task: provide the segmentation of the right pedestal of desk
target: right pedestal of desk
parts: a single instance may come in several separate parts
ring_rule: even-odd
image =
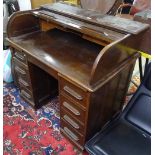
[[[69,79],[60,75],[59,78],[59,97],[60,101],[61,129],[61,133],[71,141],[75,145],[83,151],[85,142],[87,141],[102,128],[105,123],[111,119],[114,115],[122,110],[123,104],[125,100],[126,93],[128,88],[132,73],[135,62],[135,59],[131,64],[124,68],[117,74],[112,77],[108,80],[101,86],[97,88],[93,91],[90,91],[82,87],[76,83]]]

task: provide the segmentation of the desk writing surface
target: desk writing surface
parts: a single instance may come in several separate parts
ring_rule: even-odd
[[[42,62],[43,63],[49,66],[58,72],[67,76],[75,78],[82,83],[88,84],[89,79],[90,77],[91,69],[96,58],[99,53],[103,48],[103,47],[94,43],[90,43],[89,41],[85,40],[78,36],[70,33],[64,32],[56,29],[46,32],[42,32],[40,31],[17,37],[12,38],[14,42],[25,50],[31,55]]]
[[[94,63],[98,57],[99,53],[101,52],[104,47],[95,43],[86,40],[75,34],[56,29],[55,29],[44,32],[42,31],[38,31],[24,35],[21,35],[17,37],[12,37],[11,40],[17,45],[21,48],[27,53],[33,57],[49,67],[58,73],[62,74],[64,76],[77,82],[86,88],[92,89],[89,82],[90,80],[92,68]],[[107,75],[112,76],[112,72],[122,63],[123,63],[133,55],[134,55],[134,52],[129,53],[125,51],[120,51],[116,50],[112,52],[105,52],[104,57],[104,62],[102,65],[103,72],[104,74],[103,78],[106,79]]]

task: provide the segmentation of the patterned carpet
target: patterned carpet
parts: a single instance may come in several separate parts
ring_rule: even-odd
[[[36,111],[35,111],[25,102],[20,98],[18,88],[11,84],[4,84],[3,104],[3,114],[4,112],[3,119],[3,143],[4,155],[61,155],[77,155],[82,154],[62,136],[59,131],[59,106],[57,97],[47,104],[47,105]],[[84,155],[88,153],[83,153]]]
[[[59,109],[58,98],[52,99],[47,105],[36,111],[30,106],[20,98],[18,88],[13,85],[15,84],[4,84],[3,89],[4,90],[3,99],[3,137],[3,145],[4,155],[87,155],[87,152],[82,153],[77,150],[71,143],[60,134],[59,129],[60,124],[59,123]],[[136,90],[135,86],[131,83],[129,92],[133,92]],[[139,79],[135,76],[134,81],[139,84]],[[126,97],[126,104],[131,97],[131,96]]]

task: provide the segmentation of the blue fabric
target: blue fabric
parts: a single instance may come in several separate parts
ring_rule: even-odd
[[[11,72],[11,52],[8,48],[8,50],[4,50],[3,53],[3,80],[8,83],[13,82],[13,78]]]

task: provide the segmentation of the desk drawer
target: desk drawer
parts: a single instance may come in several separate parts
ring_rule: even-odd
[[[60,91],[68,96],[74,100],[82,106],[85,107],[87,106],[87,92],[80,88],[65,80],[61,78],[60,83]]]
[[[19,76],[18,75],[17,79],[20,86],[20,87],[24,87],[29,90],[33,90],[32,89],[28,81]],[[26,77],[26,79],[27,79],[27,78]]]
[[[35,106],[33,97],[32,92],[31,92],[28,90],[22,87],[21,89],[20,87],[20,94],[22,98],[23,98],[29,103],[33,106]]]
[[[26,54],[20,51],[17,51],[15,48],[14,53],[14,57],[20,61],[22,63],[27,64],[27,61]]]
[[[84,134],[84,124],[82,124],[74,118],[73,119],[72,115],[67,112],[62,108],[61,109],[61,120],[62,118],[71,126],[78,132],[82,134]]]
[[[61,128],[63,129],[63,133],[64,131],[65,133],[69,138],[77,143],[81,144],[79,145],[84,145],[84,136],[83,135],[79,133],[73,128],[63,119],[61,119]]]
[[[83,110],[78,106],[77,105],[77,104],[69,100],[64,96],[61,94],[60,95],[60,106],[64,109],[74,117],[80,121],[80,122],[85,123],[86,112]]]
[[[14,71],[16,75],[16,77],[18,80],[21,79],[23,80],[22,83],[24,81],[30,85],[30,81],[28,68],[24,65],[23,65],[14,57],[13,56],[14,70]],[[21,80],[20,81],[21,84]]]
[[[21,85],[25,87],[25,88],[30,89],[31,87],[31,85],[28,71],[21,68],[22,67],[16,66],[15,67],[15,72],[17,80],[20,86]]]

